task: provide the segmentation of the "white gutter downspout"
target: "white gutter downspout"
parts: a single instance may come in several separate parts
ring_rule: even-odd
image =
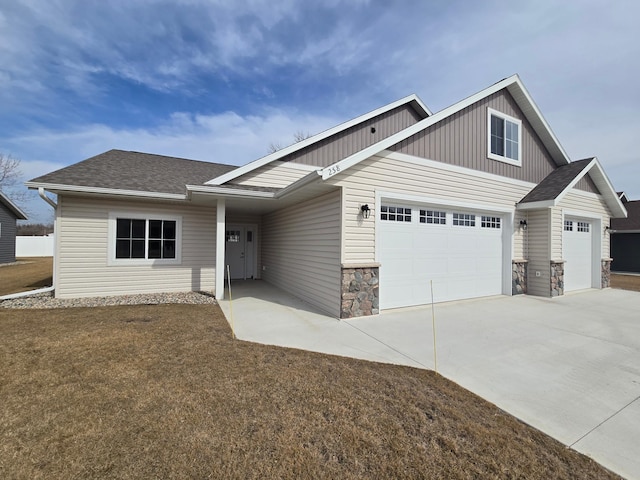
[[[38,187],[38,190],[39,196],[51,206],[55,209],[57,208],[57,204],[45,194],[45,191],[43,187]]]

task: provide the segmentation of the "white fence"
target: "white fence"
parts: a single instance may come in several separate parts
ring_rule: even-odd
[[[43,236],[16,236],[16,257],[37,257],[54,256],[54,246],[55,238],[54,234]]]

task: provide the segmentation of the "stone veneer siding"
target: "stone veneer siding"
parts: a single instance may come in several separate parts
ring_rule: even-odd
[[[341,277],[341,318],[350,318],[364,316],[379,314],[379,266],[374,266],[352,267],[348,266],[342,268]]]
[[[603,259],[601,262],[601,288],[610,288],[610,273],[611,273],[610,269],[612,260],[610,259]]]
[[[523,261],[512,261],[512,295],[527,294],[527,263],[529,263],[525,260]]]
[[[550,293],[551,297],[562,296],[564,293],[564,262],[557,262],[551,261],[550,266],[551,277],[550,282]]]

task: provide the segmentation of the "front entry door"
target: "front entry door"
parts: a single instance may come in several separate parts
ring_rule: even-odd
[[[225,277],[227,277],[227,264],[229,268],[231,279],[241,279],[254,278],[255,272],[255,227],[244,225],[229,225],[226,227],[225,242]]]

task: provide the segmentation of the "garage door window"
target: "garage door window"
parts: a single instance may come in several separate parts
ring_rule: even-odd
[[[481,218],[481,227],[484,228],[491,228],[500,229],[501,227],[501,218],[499,217],[483,216]]]
[[[411,208],[404,207],[388,206],[383,205],[381,208],[381,215],[380,219],[386,221],[407,222],[411,222]]]
[[[564,231],[573,231],[573,222],[571,221],[565,220],[564,223]]]
[[[428,210],[420,210],[420,223],[427,224],[439,224],[443,225],[446,224],[446,212],[442,211]]]
[[[475,227],[475,215],[471,214],[453,213],[453,226],[462,226]]]
[[[590,230],[590,224],[586,222],[577,222],[577,231],[580,232],[588,233]]]

